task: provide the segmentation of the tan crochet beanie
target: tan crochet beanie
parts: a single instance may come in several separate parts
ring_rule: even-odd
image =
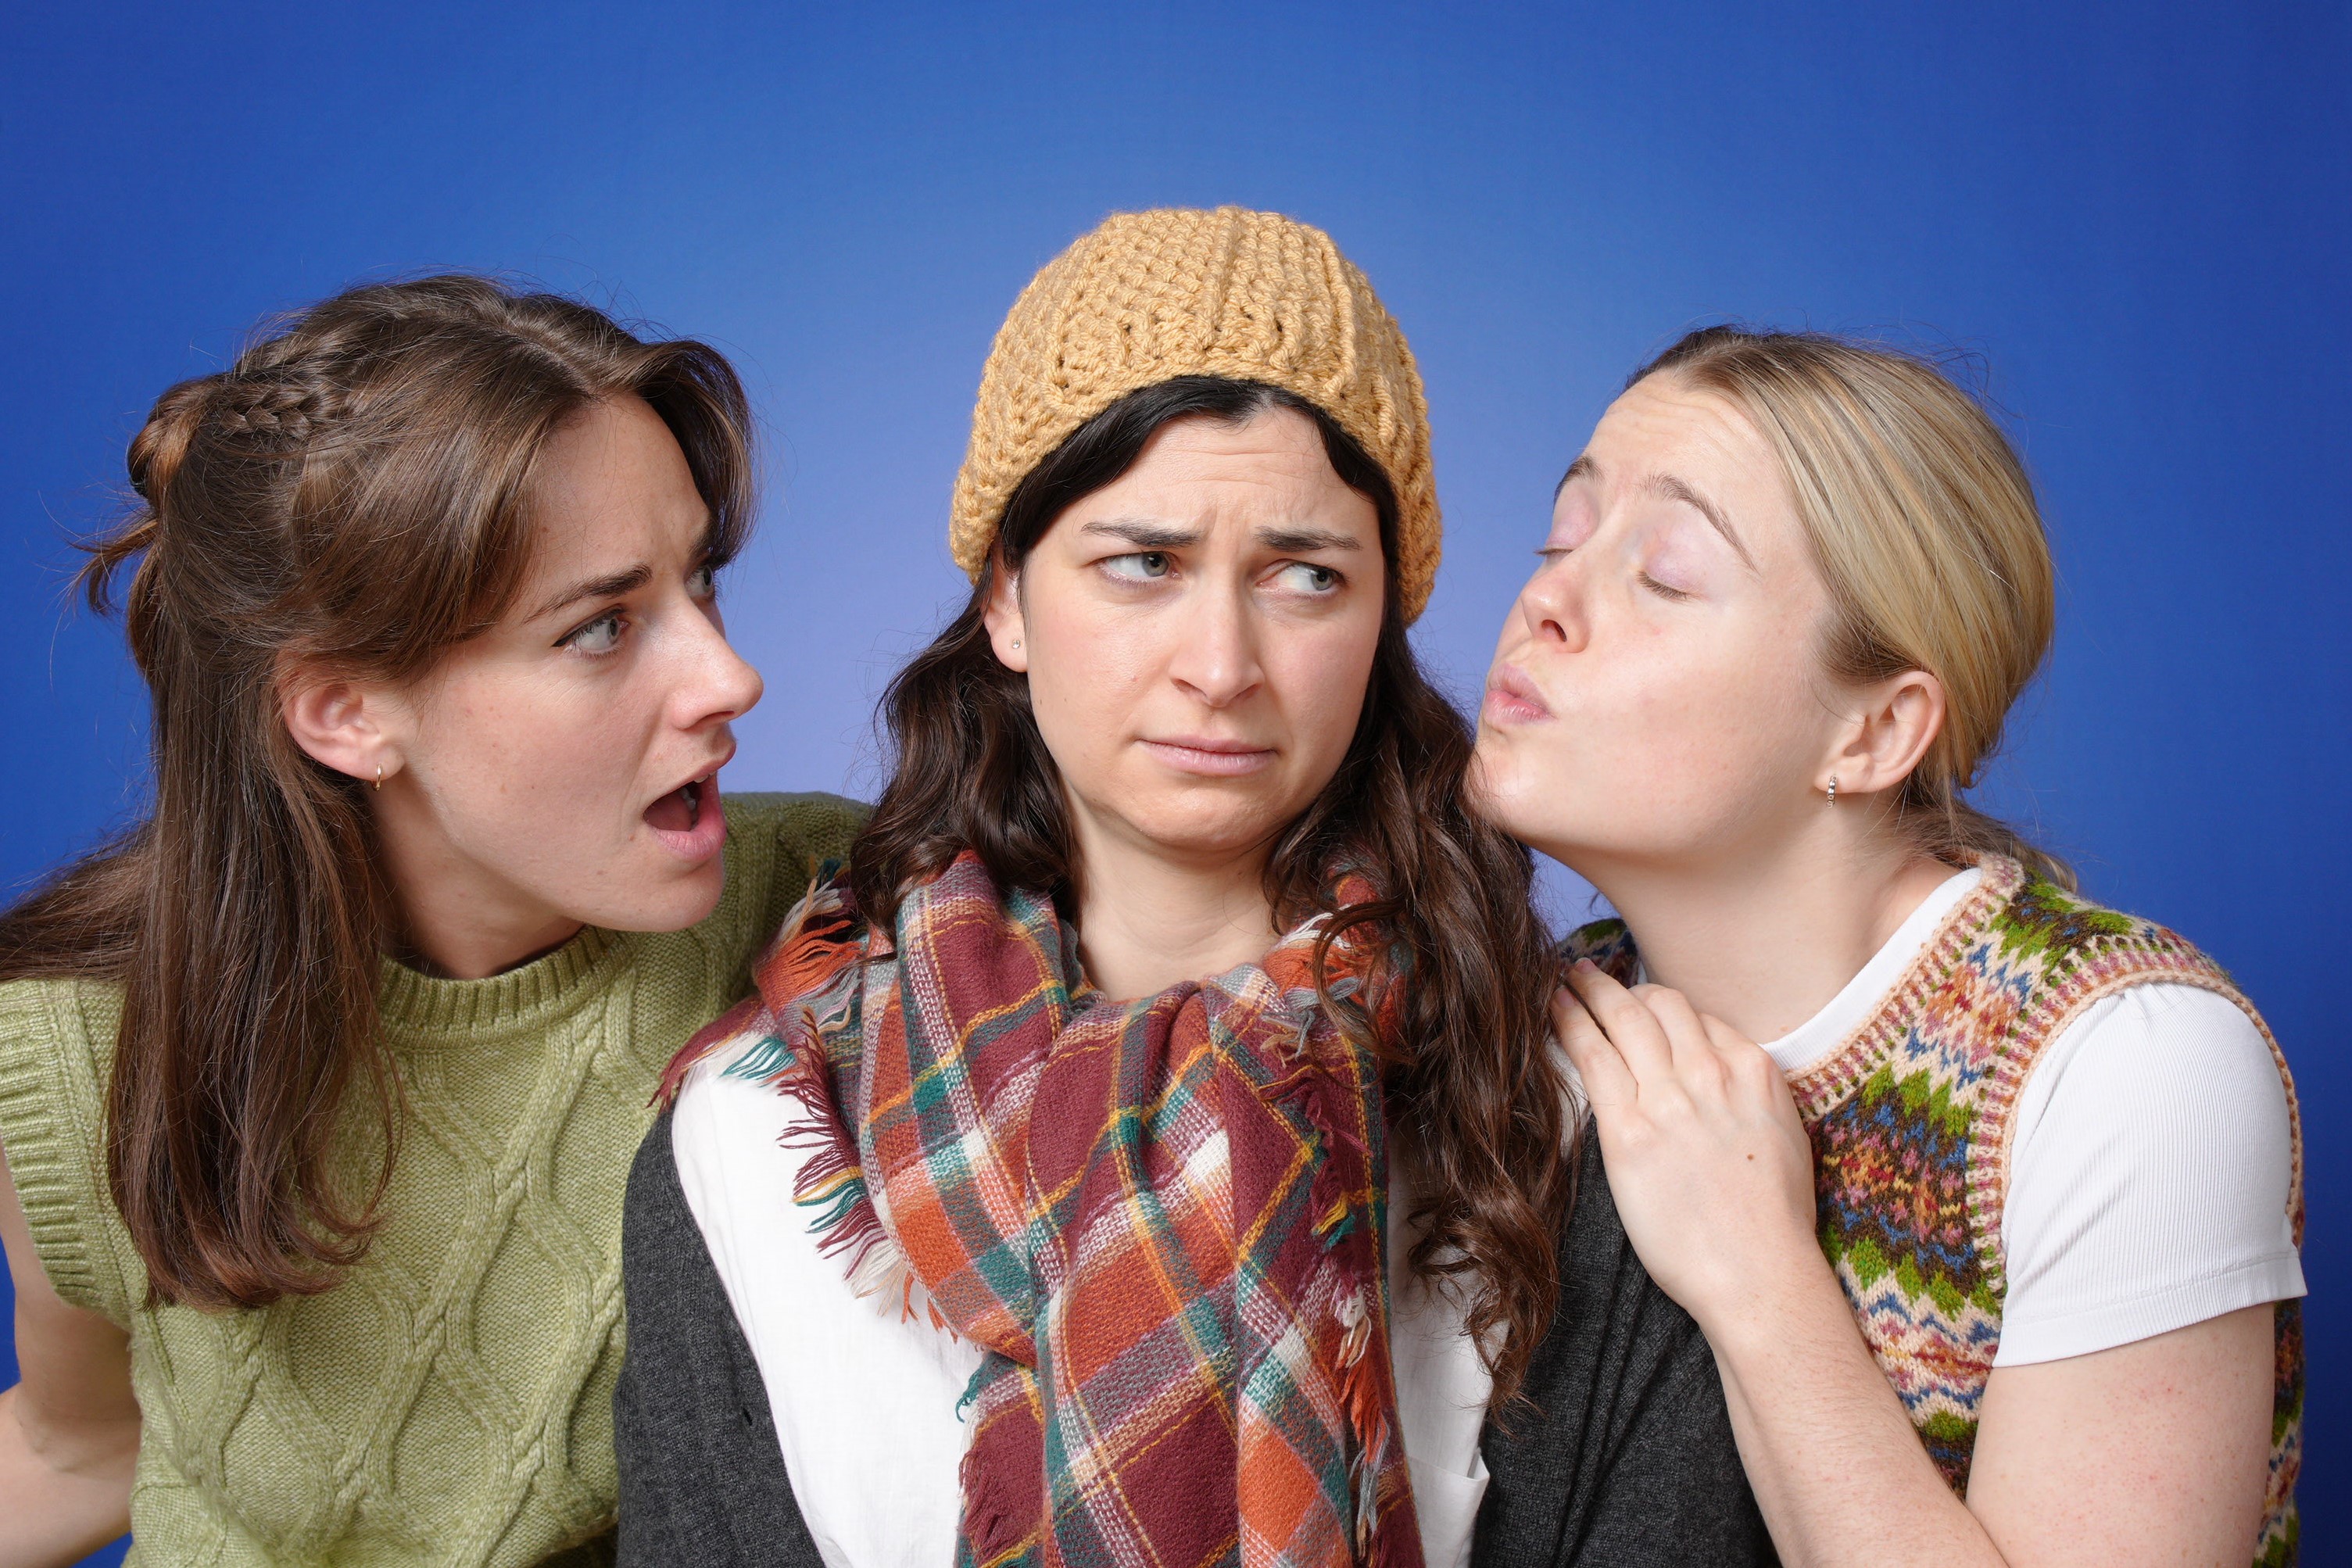
[[[1406,342],[1364,278],[1322,231],[1283,216],[1229,205],[1213,210],[1164,209],[1113,216],[1039,271],[1013,305],[984,366],[968,452],[955,485],[949,541],[955,559],[977,582],[1014,488],[1080,426],[1128,394],[1181,375],[1206,375],[1267,383],[1323,408],[1383,468],[1397,494],[1397,594],[1407,622],[1425,606],[1439,561],[1441,534],[1423,387]]]

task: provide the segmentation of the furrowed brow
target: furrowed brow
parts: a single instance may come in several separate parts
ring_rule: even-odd
[[[1304,553],[1320,550],[1357,551],[1362,548],[1361,542],[1351,535],[1328,530],[1261,528],[1255,531],[1255,539],[1260,547],[1275,552]]]
[[[1686,482],[1673,475],[1660,475],[1652,479],[1647,488],[1662,499],[1688,505],[1701,513],[1730,546],[1752,573],[1759,571],[1757,562],[1720,509]]]
[[[653,571],[650,565],[641,563],[625,571],[577,583],[557,593],[532,612],[531,618],[549,616],[583,600],[618,597],[644,586],[652,580]]]
[[[1081,526],[1079,532],[1118,539],[1139,549],[1147,551],[1184,549],[1199,545],[1202,537],[1201,533],[1147,520],[1134,519],[1095,520]]]

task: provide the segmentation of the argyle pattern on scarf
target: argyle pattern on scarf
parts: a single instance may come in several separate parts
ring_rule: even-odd
[[[2240,1005],[2269,1042],[2286,1089],[2294,1154],[2289,1201],[2294,1237],[2301,1244],[2303,1145],[2292,1077],[2265,1023],[2221,967],[2173,931],[2093,904],[2000,857],[1986,856],[1983,879],[1948,914],[1876,1010],[1826,1058],[1790,1080],[1815,1154],[1818,1234],[1864,1335],[1947,1483],[1965,1496],[1983,1397],[2000,1341],[2007,1274],[2000,1236],[2015,1121],[2026,1079],[2043,1050],[2094,1003],[2137,984],[2186,984],[2211,991]],[[2285,1568],[2296,1560],[2300,1529],[2294,1491],[2301,1463],[2304,1374],[2301,1301],[2274,1303],[2274,1402],[2265,1505],[2251,1560],[2259,1568]],[[1605,920],[1575,932],[1569,949],[1631,984],[1639,962],[1623,922]]]
[[[1288,935],[1260,963],[1133,1003],[1109,1003],[1083,986],[1075,935],[1045,898],[1001,891],[970,853],[906,900],[889,934],[860,922],[837,884],[815,889],[758,970],[759,994],[683,1052],[669,1079],[724,1041],[743,1047],[731,1071],[767,1079],[809,1111],[794,1136],[813,1145],[795,1194],[855,1283],[973,1342],[986,1353],[961,1405],[971,1422],[959,1562],[968,1565],[1418,1565],[1422,1563],[1388,1352],[1384,1142],[1378,1061],[1368,1041],[1339,1027],[1315,988],[1320,920]],[[1323,947],[1323,992],[1353,1005],[1378,1032],[1391,1015],[1365,943],[1344,935]],[[1370,889],[1342,886],[1340,904],[1369,899]]]

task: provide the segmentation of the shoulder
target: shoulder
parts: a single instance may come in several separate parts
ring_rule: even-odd
[[[104,1171],[106,1096],[121,1007],[119,988],[109,983],[72,979],[40,979],[0,984],[0,1146],[43,1267],[64,1299],[121,1321],[128,1297],[104,1235],[111,1214]]]
[[[2010,1285],[2000,1365],[2088,1353],[2260,1302],[2299,1296],[2299,1142],[2290,1081],[2266,1032],[2236,995],[2192,984],[2147,984],[2107,996],[2083,1010],[2034,1064],[2020,1101],[2000,1225]]]
[[[2032,1067],[2020,1107],[2019,1138],[2033,1137],[2056,1111],[2063,1121],[2095,1109],[2105,1121],[2133,1124],[2234,1121],[2242,1110],[2258,1111],[2249,1127],[2272,1124],[2282,1138],[2289,1132],[2290,1091],[2283,1060],[2252,1009],[2234,992],[2179,982],[2150,982],[2107,994],[2077,1013]]]
[[[1586,959],[1623,984],[1632,984],[1640,963],[1632,934],[1623,920],[1612,917],[1589,922],[1574,930],[1561,945],[1560,961],[1563,968]]]
[[[2251,1139],[2284,1147],[2294,1132],[2288,1077],[2266,1031],[2237,994],[2190,984],[2155,981],[2103,996],[2075,1016],[2032,1067],[2021,1101],[2016,1135],[2022,1148],[2053,1140],[2138,1152],[2151,1163],[2206,1158],[2227,1163]]]
[[[869,811],[864,805],[826,793],[784,794],[764,793],[728,797],[727,906],[740,911],[762,939],[773,934],[789,912],[833,863],[844,861]]]
[[[70,1102],[89,1099],[100,1104],[114,1053],[121,1005],[120,986],[109,982],[66,978],[16,980],[0,985],[0,1136],[5,1135],[29,1097],[52,1112]]]
[[[2049,1000],[2051,1023],[2063,1026],[2077,1008],[2130,985],[2176,982],[2237,994],[2226,971],[2181,934],[2154,921],[2100,905],[2084,895],[2021,871],[2013,862],[1997,859],[1988,864],[1988,884],[2002,893],[1990,916],[1991,960],[2022,977],[2030,973]]]
[[[765,865],[804,888],[824,861],[843,859],[868,814],[866,805],[830,793],[762,793],[726,795],[724,807],[728,817],[727,848],[730,874],[739,876]]]

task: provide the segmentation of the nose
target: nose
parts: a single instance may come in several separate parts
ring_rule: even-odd
[[[1547,562],[1524,586],[1517,609],[1529,636],[1539,642],[1571,652],[1582,650],[1590,640],[1588,586],[1578,565],[1579,554],[1568,554]]]
[[[1227,708],[1255,691],[1264,681],[1255,626],[1245,586],[1231,590],[1189,595],[1191,615],[1180,617],[1174,629],[1179,644],[1169,672],[1177,684],[1213,710]]]
[[[731,721],[755,706],[764,692],[764,681],[757,670],[732,649],[717,617],[698,615],[686,618],[688,639],[687,673],[678,690],[682,728],[692,730]]]

